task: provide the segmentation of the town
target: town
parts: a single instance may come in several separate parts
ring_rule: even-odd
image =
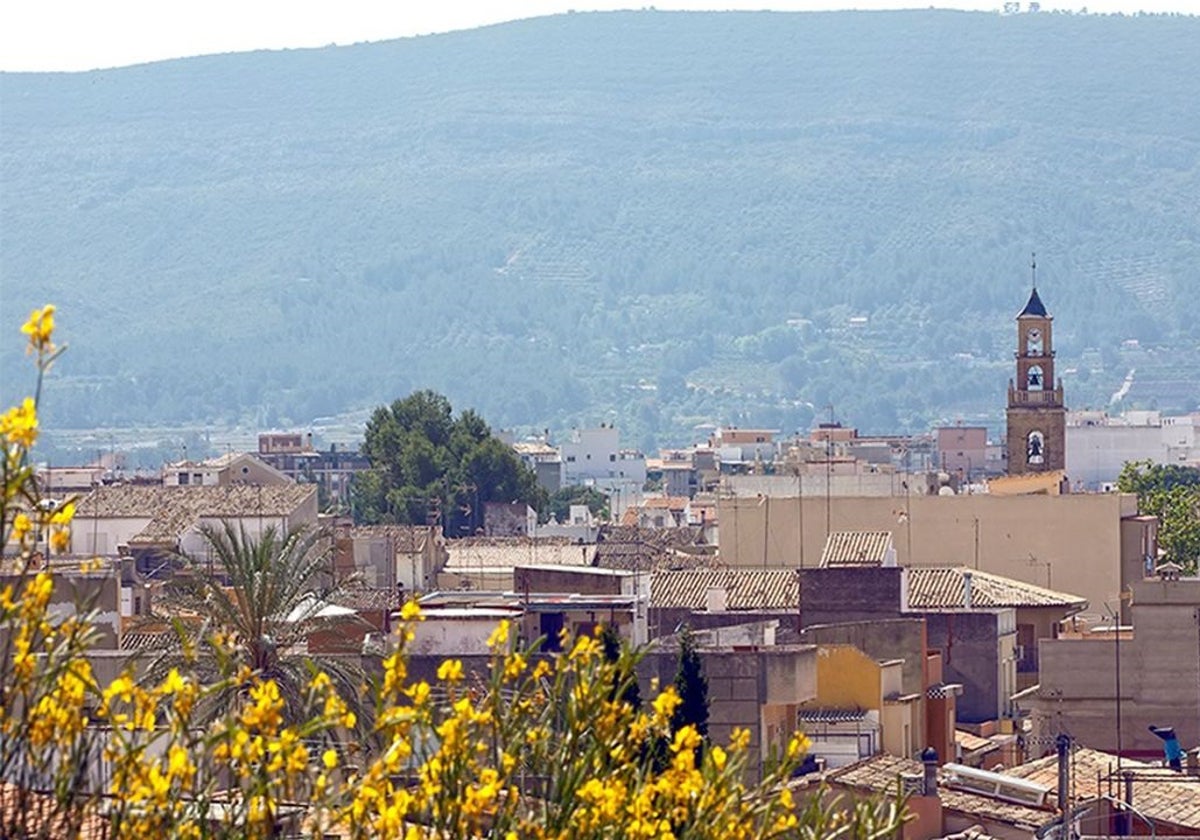
[[[467,680],[487,680],[499,622],[544,656],[600,632],[637,652],[635,683],[643,696],[676,680],[686,659],[699,663],[702,722],[713,745],[747,734],[745,778],[762,780],[799,730],[807,752],[786,783],[794,798],[843,796],[835,807],[899,791],[908,799],[904,838],[1200,835],[1200,588],[1194,543],[1137,488],[1166,473],[1200,486],[1200,414],[1071,412],[1055,367],[1052,316],[1034,287],[1016,320],[1012,378],[996,399],[1006,401],[1006,437],[994,441],[985,428],[955,425],[914,436],[864,436],[832,417],[804,433],[713,425],[702,440],[649,455],[624,447],[611,424],[529,439],[499,436],[541,498],[562,501],[560,517],[543,515],[509,487],[484,500],[477,484],[368,513],[355,509],[355,482],[383,467],[362,451],[316,448],[306,431],[263,431],[256,451],[165,464],[158,476],[123,476],[114,462],[39,468],[36,485],[50,509],[74,506],[68,541],[56,546],[51,528],[33,536],[27,554],[56,579],[52,608],[86,615],[97,636],[86,657],[101,686],[132,672],[145,678],[180,646],[179,626],[212,607],[179,601],[179,585],[200,567],[239,598],[236,549],[305,534],[323,558],[270,620],[273,645],[316,659],[347,662],[378,678],[412,607],[420,609],[406,649],[408,674],[436,685],[459,662]],[[103,788],[119,767],[100,757],[86,771]]]

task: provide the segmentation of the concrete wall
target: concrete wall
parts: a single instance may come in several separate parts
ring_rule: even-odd
[[[76,516],[71,529],[70,554],[85,556],[117,556],[117,546],[127,543],[134,536],[142,531],[151,521],[149,517],[94,517]]]
[[[485,656],[490,652],[486,642],[504,616],[487,614],[476,617],[439,618],[435,613],[429,612],[423,620],[412,625],[414,637],[408,650],[415,656],[439,656],[444,657]]]
[[[903,600],[904,571],[898,567],[878,568],[858,568],[806,569],[800,570],[800,620],[803,627],[874,619],[883,617],[898,618]]]
[[[704,673],[708,680],[709,718],[709,734],[714,743],[728,744],[735,729],[746,729],[750,734],[747,770],[748,780],[761,778],[763,761],[769,758],[772,750],[787,742],[795,730],[796,713],[800,704],[816,697],[816,649],[810,646],[779,646],[745,650],[726,648],[703,648],[699,650]],[[646,685],[655,677],[661,687],[672,684],[677,668],[677,652],[660,649],[647,655],[639,667],[639,674]]]
[[[48,614],[52,621],[60,621],[70,616],[90,612],[94,613],[92,623],[98,634],[93,648],[100,650],[114,650],[118,647],[120,628],[120,581],[115,575],[102,572],[92,573],[64,573],[55,571],[52,575],[53,587],[47,607]],[[33,576],[24,579],[14,574],[0,575],[0,589],[11,585],[14,590],[14,600],[20,602],[23,588]],[[0,632],[9,632],[9,628],[0,628]],[[0,649],[5,644],[0,640]]]
[[[881,672],[879,663],[855,647],[844,645],[820,645],[817,650],[817,695],[813,705],[818,708],[839,709],[880,709],[882,704]]]
[[[846,644],[854,646],[875,660],[905,660],[902,669],[902,692],[907,694],[924,692],[926,681],[922,665],[926,642],[925,624],[922,618],[903,618],[813,625],[805,627],[800,634],[801,642],[807,644]]]
[[[949,683],[962,683],[965,689],[957,701],[957,720],[969,723],[993,720],[1006,716],[1011,710],[1009,699],[1016,691],[1016,672],[1013,648],[1016,642],[1016,628],[1014,610],[997,610],[986,612],[925,613],[929,648],[942,653],[944,680]]]
[[[512,573],[511,588],[516,593],[577,593],[583,595],[610,595],[633,594],[632,581],[634,574],[615,574],[607,571],[588,568],[577,568],[515,567]],[[639,576],[648,580],[648,574]]]
[[[797,611],[728,611],[720,612],[694,611],[684,608],[667,608],[651,607],[648,611],[648,631],[651,639],[672,635],[685,625],[695,630],[701,630],[768,621],[779,621],[779,631],[799,631],[799,619]]]
[[[806,470],[803,475],[730,475],[723,479],[722,486],[738,497],[758,499],[759,495],[794,499],[798,494],[805,497],[823,497],[827,495],[842,497],[890,497],[904,494],[903,482],[906,478],[889,467],[874,468],[868,465],[855,463],[830,463],[827,468],[822,464],[805,464]]]
[[[830,530],[892,531],[899,564],[935,566],[964,565],[1086,597],[1092,606],[1089,612],[1099,615],[1105,601],[1114,602],[1121,589],[1121,518],[1137,514],[1134,496],[1110,494],[997,497],[986,495],[935,496],[917,495],[894,498],[830,498],[828,521]],[[721,562],[731,566],[784,567],[817,567],[827,535],[827,499],[787,497],[719,500],[720,535]]]
[[[1118,643],[1110,634],[1047,640],[1040,642],[1041,678],[1040,691],[1020,704],[1030,710],[1036,734],[1048,738],[1060,731],[1070,731],[1083,745],[1102,750],[1117,749],[1118,666],[1120,671],[1121,749],[1161,757],[1162,742],[1146,729],[1149,725],[1174,726],[1185,749],[1200,743],[1200,706],[1196,700],[1200,682],[1200,579],[1188,579],[1176,581],[1145,580],[1132,584],[1132,636],[1124,634]]]

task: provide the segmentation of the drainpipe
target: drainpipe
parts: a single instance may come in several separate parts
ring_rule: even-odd
[[[973,605],[973,574],[969,571],[963,572],[963,588],[964,608],[971,609]]]

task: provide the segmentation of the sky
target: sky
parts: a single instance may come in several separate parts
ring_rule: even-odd
[[[638,8],[628,2],[599,0],[366,0],[116,0],[6,0],[0,4],[0,71],[77,71],[128,65],[185,56],[255,50],[340,45],[471,28],[511,20],[576,10]],[[658,9],[735,9],[817,10],[841,8],[888,9],[935,6],[986,11],[998,11],[1004,0],[742,0],[693,0],[656,2]],[[1144,11],[1200,14],[1200,0],[1042,0],[1041,8],[1108,13]]]

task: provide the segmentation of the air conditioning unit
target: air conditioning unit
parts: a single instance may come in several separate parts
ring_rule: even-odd
[[[942,767],[942,781],[948,787],[989,796],[1014,803],[1036,807],[1044,806],[1051,789],[1046,786],[1020,778],[952,763],[948,763]]]

